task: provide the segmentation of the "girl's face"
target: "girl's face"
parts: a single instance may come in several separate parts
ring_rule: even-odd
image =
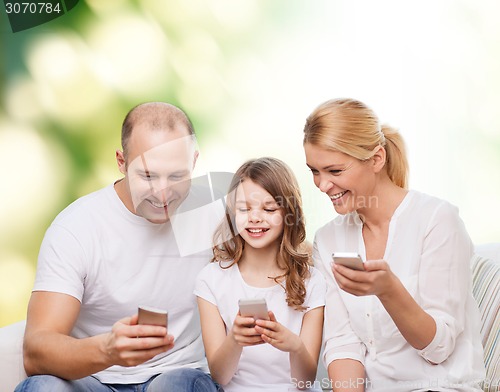
[[[284,225],[283,210],[272,196],[263,188],[249,179],[244,179],[242,183],[236,188],[235,217],[235,221],[238,232],[246,243],[246,245],[257,249],[261,249],[269,247],[274,247],[280,241]]]
[[[335,151],[330,151],[312,144],[306,143],[304,146],[306,158],[306,162],[312,173],[315,185],[323,192],[328,195],[337,213],[344,215],[355,210],[366,208],[377,202],[377,198],[373,195],[376,183],[376,176],[369,163],[370,161],[361,161],[341,152]]]

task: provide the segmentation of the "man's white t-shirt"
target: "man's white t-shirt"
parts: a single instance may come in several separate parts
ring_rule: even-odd
[[[154,224],[130,212],[118,197],[112,184],[105,188],[78,199],[59,214],[47,231],[40,250],[36,279],[33,291],[46,291],[62,293],[72,296],[81,302],[81,310],[71,335],[77,338],[84,338],[109,332],[114,323],[123,318],[135,314],[139,305],[146,305],[168,310],[168,332],[175,337],[174,348],[143,364],[133,367],[113,366],[94,375],[103,383],[121,383],[125,384],[146,382],[151,376],[173,369],[183,367],[206,369],[196,298],[193,294],[195,278],[200,270],[209,262],[211,255],[210,249],[181,258],[170,223]]]
[[[262,298],[266,300],[268,309],[275,314],[277,321],[296,334],[300,334],[304,314],[314,308],[324,306],[325,300],[326,285],[323,276],[315,268],[311,267],[311,277],[306,282],[307,294],[303,305],[308,308],[303,312],[295,310],[287,305],[285,292],[283,288],[277,284],[271,287],[262,288],[250,286],[243,280],[237,264],[227,269],[221,268],[218,263],[214,262],[204,268],[196,279],[195,294],[200,297],[217,306],[226,327],[226,333],[231,329],[235,318],[238,312],[238,299]],[[296,391],[293,380],[291,380],[289,354],[267,344],[260,345],[244,347],[238,365],[236,373],[228,384],[223,386],[225,392],[253,392],[257,391],[274,392],[281,392]]]

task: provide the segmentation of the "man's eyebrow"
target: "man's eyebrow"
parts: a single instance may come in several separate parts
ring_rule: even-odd
[[[139,174],[144,174],[149,175],[151,174],[149,170],[147,169],[139,168],[135,168],[135,172]]]
[[[182,170],[177,170],[170,173],[170,175],[181,175],[188,174],[190,171],[186,169],[180,169]]]

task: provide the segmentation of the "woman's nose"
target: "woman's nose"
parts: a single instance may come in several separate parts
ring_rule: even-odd
[[[320,190],[325,193],[326,193],[331,189],[333,185],[332,181],[325,176],[321,176],[320,174],[319,180],[317,185]]]

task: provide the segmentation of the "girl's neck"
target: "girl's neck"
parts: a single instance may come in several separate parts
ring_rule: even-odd
[[[242,257],[238,263],[239,270],[245,282],[251,286],[260,287],[268,287],[273,286],[277,283],[272,278],[282,275],[284,271],[278,266],[277,257],[279,248],[279,244],[278,244],[270,250],[268,247],[259,249],[248,246],[245,247]]]

